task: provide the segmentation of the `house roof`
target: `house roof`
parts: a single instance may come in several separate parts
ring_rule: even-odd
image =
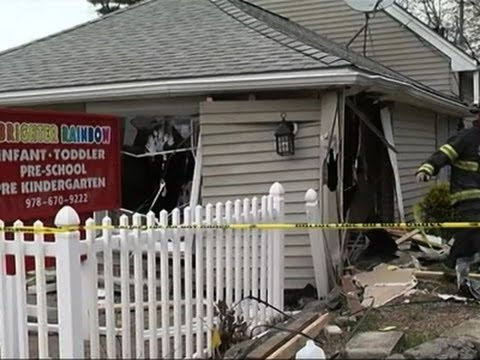
[[[140,96],[153,96],[179,94],[200,94],[231,91],[290,89],[356,85],[374,86],[395,98],[402,97],[422,106],[434,106],[440,111],[454,115],[467,113],[467,107],[456,98],[443,94],[334,42],[289,20],[241,0],[146,0],[138,4],[46,38],[0,53],[0,104],[9,106],[58,102],[109,100]]]
[[[0,54],[0,93],[24,90],[32,90],[90,85],[227,75],[252,74],[276,72],[348,67],[356,67],[369,72],[385,75],[390,78],[409,82],[423,88],[422,85],[372,60],[368,59],[290,21],[255,6],[239,0],[150,0],[74,28],[7,51]]]

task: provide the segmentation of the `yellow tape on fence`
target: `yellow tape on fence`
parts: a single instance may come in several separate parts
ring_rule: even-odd
[[[398,229],[433,228],[447,228],[451,229],[460,228],[480,228],[480,222],[455,222],[433,223],[413,223],[335,223],[327,224],[301,223],[239,224],[215,225],[175,225],[163,226],[159,225],[151,226],[137,226],[133,225],[127,226],[107,226],[101,225],[85,226],[47,227],[22,226],[20,227],[4,227],[0,228],[0,232],[17,233],[62,233],[83,230],[87,231],[106,230],[149,230],[162,229],[166,230],[173,229],[191,229],[198,230],[205,229],[213,230],[217,229],[224,230],[250,230],[254,229],[263,230],[284,230],[307,229],[348,230]]]

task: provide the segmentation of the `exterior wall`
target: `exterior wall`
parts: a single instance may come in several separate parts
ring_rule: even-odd
[[[374,18],[370,20],[370,34],[367,41],[367,55],[381,63],[435,89],[448,93],[458,94],[458,84],[451,75],[450,60],[386,13],[381,11],[376,14]],[[339,43],[346,45],[349,41],[365,23],[365,17],[363,13],[357,12],[348,7],[344,0],[250,0],[255,4],[292,20]],[[363,52],[363,32],[352,45],[352,49]]]
[[[204,204],[239,198],[267,195],[271,184],[278,180],[284,186],[286,193],[286,221],[298,222],[305,221],[305,193],[310,187],[318,191],[320,180],[320,136],[321,100],[306,100],[233,101],[202,102],[200,109],[200,122],[202,135],[203,161],[202,199]],[[289,231],[286,235],[286,288],[302,288],[309,283],[315,285],[312,259],[308,236],[305,231],[293,232]],[[296,154],[292,157],[281,157],[275,152],[274,133],[284,111],[288,120],[298,122],[299,128],[296,137]]]
[[[425,193],[425,192],[431,185],[430,183],[422,184],[416,183],[415,177],[415,173],[421,163],[427,159],[437,148],[437,117],[435,113],[408,105],[396,103],[394,107],[393,112],[393,129],[396,147],[398,151],[398,162],[400,179],[406,218],[407,221],[412,219],[412,207]]]
[[[465,72],[460,74],[460,88],[461,96],[463,101],[469,104],[473,103],[474,99],[473,78],[473,73],[471,72]]]

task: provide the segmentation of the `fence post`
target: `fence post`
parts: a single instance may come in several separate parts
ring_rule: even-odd
[[[83,358],[84,356],[82,325],[84,312],[82,306],[81,272],[80,251],[80,233],[77,229],[76,231],[60,232],[55,235],[57,254],[56,258],[57,276],[58,311],[59,321],[59,342],[60,358]],[[77,226],[81,224],[78,214],[73,208],[66,206],[61,209],[57,214],[55,220],[55,226],[60,227]]]
[[[284,231],[279,229],[274,229],[273,248],[273,270],[273,286],[275,293],[273,297],[274,301],[273,305],[279,309],[284,310],[284,285],[285,281],[284,274]],[[270,194],[273,198],[273,211],[274,221],[277,223],[281,223],[285,221],[284,210],[284,188],[280,183],[276,182],[270,187]]]
[[[328,270],[324,236],[321,229],[309,228],[309,236],[312,255],[315,275],[317,294],[318,298],[322,299],[326,298],[329,292],[329,272]],[[320,222],[320,211],[318,201],[318,195],[316,191],[310,188],[305,194],[307,222],[311,224],[315,224]]]

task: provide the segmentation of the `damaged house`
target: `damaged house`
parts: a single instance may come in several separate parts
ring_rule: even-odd
[[[414,182],[415,169],[448,135],[455,132],[459,120],[471,115],[461,93],[449,91],[444,85],[420,76],[421,70],[408,72],[383,59],[374,60],[345,46],[345,39],[335,35],[335,29],[345,29],[332,12],[321,18],[336,22],[337,26],[317,26],[305,19],[292,16],[300,13],[304,2],[267,0],[250,3],[239,0],[150,0],[55,35],[0,53],[0,105],[80,112],[114,114],[122,117],[123,157],[123,211],[150,211],[263,195],[275,181],[281,182],[286,192],[286,222],[305,222],[305,192],[310,188],[320,191],[324,222],[411,219],[411,205],[420,199],[425,187]],[[286,288],[301,288],[315,282],[308,234],[304,231],[286,233]],[[446,56],[433,49],[426,59],[436,60],[437,55],[446,61],[445,76],[453,76]],[[411,30],[398,26],[397,39],[411,40]],[[281,129],[292,142],[276,144],[275,135]],[[329,1],[310,1],[319,15]],[[353,37],[357,28],[346,31]],[[404,54],[403,62],[411,60]]]

